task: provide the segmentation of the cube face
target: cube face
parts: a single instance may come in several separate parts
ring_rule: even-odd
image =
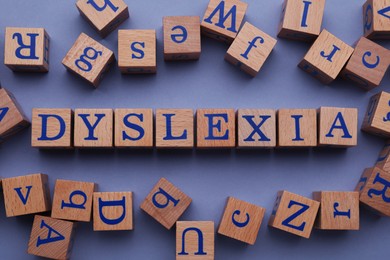
[[[382,169],[387,172],[390,172],[390,141],[387,141],[385,145],[381,151],[376,162],[375,167]]]
[[[48,184],[48,176],[44,174],[33,174],[30,175],[8,178],[2,180],[4,198],[6,213],[6,217],[11,217],[44,212],[51,210],[51,205],[50,192]]]
[[[363,6],[363,20],[364,36],[370,39],[378,40],[381,39],[390,39],[390,21],[389,17],[390,13],[390,0],[368,0]]]
[[[267,34],[263,32],[254,26],[247,22],[246,22],[243,27],[240,31],[225,55],[225,60],[240,68],[242,70],[252,76],[256,76],[257,74],[272,51],[277,41],[273,38]]]
[[[263,208],[229,196],[222,219],[219,226],[218,233],[241,241],[251,245],[255,244],[260,227],[265,213],[265,209]]]
[[[157,68],[156,61],[156,30],[118,30],[118,66],[122,73],[128,74],[156,73]]]
[[[167,180],[163,178],[161,178],[158,183],[154,186],[152,190],[141,204],[141,209],[147,213],[167,229],[170,229],[180,217],[188,207],[193,199],[189,197]]]
[[[369,133],[377,135],[383,137],[390,137],[390,93],[385,92],[381,92],[371,97],[367,110],[361,129]]]
[[[201,52],[200,22],[200,16],[169,16],[163,18],[164,46],[164,59],[168,61],[183,60],[195,60],[199,59]]]
[[[82,32],[63,60],[62,63],[68,70],[83,78],[95,87],[98,86],[104,74],[115,59],[113,52]]]
[[[4,62],[11,70],[16,71],[41,72],[48,72],[49,68],[49,52],[50,38],[44,28],[23,28],[7,27],[5,34],[5,49]]]

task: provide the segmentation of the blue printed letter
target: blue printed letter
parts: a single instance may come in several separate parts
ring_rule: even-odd
[[[295,205],[297,205],[301,207],[301,209],[296,212],[282,222],[282,225],[295,229],[301,231],[303,231],[305,227],[306,223],[307,222],[303,222],[300,226],[296,226],[291,224],[290,223],[299,216],[309,209],[309,206],[292,200],[289,203],[288,208],[290,208]]]
[[[378,182],[384,185],[383,189],[382,190],[378,190],[374,189],[373,188],[368,190],[368,195],[371,199],[373,195],[380,196],[381,194],[383,201],[387,202],[385,203],[390,203],[390,197],[387,197],[386,194],[387,190],[390,186],[390,182],[382,178],[381,178],[379,173],[378,172],[373,182],[373,184],[377,183]]]
[[[102,6],[97,5],[95,2],[95,0],[88,0],[87,3],[87,4],[91,4],[97,11],[101,12],[105,10],[108,5],[115,13],[118,9],[120,9],[114,5],[110,0],[104,0],[104,5]]]
[[[185,42],[187,38],[187,33],[188,35],[186,28],[180,25],[178,25],[174,27],[173,26],[172,31],[177,30],[181,30],[181,33],[179,34],[172,34],[171,37],[172,41],[176,42],[174,43],[180,43],[178,44]]]
[[[88,137],[84,138],[84,140],[97,140],[99,139],[94,136],[94,131],[97,126],[101,120],[101,119],[105,117],[105,114],[95,114],[95,117],[97,117],[97,119],[93,125],[92,126],[88,119],[88,116],[89,118],[90,114],[79,114],[79,117],[81,117],[85,124],[88,129],[89,132]]]
[[[342,129],[344,134],[341,138],[352,138],[352,137],[349,132],[346,124],[341,112],[338,112],[338,113],[328,133],[327,135],[326,133],[326,137],[334,137],[334,135],[332,133],[334,129]],[[339,120],[340,124],[338,125],[337,123]]]
[[[140,55],[137,55],[133,53],[132,54],[132,59],[143,59],[144,57],[144,51],[141,49],[136,47],[136,45],[140,45],[143,48],[145,48],[145,43],[143,42],[133,42],[131,45],[131,50],[136,53]]]
[[[40,114],[41,115],[37,115],[42,118],[42,123],[41,125],[42,129],[41,133],[41,137],[38,138],[38,140],[43,141],[52,141],[57,140],[63,137],[64,133],[65,135],[66,125],[64,119],[60,116],[59,115],[51,114],[44,115]],[[47,134],[47,126],[48,118],[50,118],[51,117],[59,121],[59,131],[57,135],[52,137],[48,137]]]
[[[177,200],[170,195],[164,190],[161,188],[159,188],[159,191],[154,194],[152,198],[152,201],[154,205],[158,208],[162,208],[160,209],[167,207],[170,201],[172,201],[175,207],[179,202],[181,200]],[[165,204],[160,204],[157,200],[156,198],[159,194],[165,197],[166,199],[166,200]]]
[[[332,62],[332,59],[336,52],[340,50],[340,48],[335,45],[333,45],[333,49],[331,53],[327,55],[326,56],[325,51],[321,51],[320,55],[325,58],[329,61]]]
[[[79,190],[76,190],[72,192],[69,197],[69,203],[65,203],[64,199],[63,201],[62,199],[61,209],[63,209],[65,207],[80,209],[85,209],[85,205],[87,201],[87,196],[83,191]],[[78,195],[82,197],[83,201],[83,202],[79,204],[75,204],[73,201],[73,197]]]
[[[334,218],[336,218],[336,216],[347,216],[350,220],[350,216],[351,210],[349,209],[348,211],[344,212],[338,211],[338,209],[337,209],[339,205],[338,201],[337,203],[336,201],[333,206],[334,210]]]
[[[236,9],[237,9],[236,5],[233,5],[229,11],[224,17],[225,9],[225,2],[221,1],[218,5],[213,11],[208,18],[207,17],[204,21],[208,23],[212,24],[212,18],[217,14],[215,13],[219,12],[219,17],[218,21],[215,25],[221,28],[225,29],[224,23],[231,15],[231,26],[226,30],[228,30],[235,33],[237,32],[236,27]]]
[[[128,140],[135,141],[139,140],[143,138],[145,133],[144,129],[140,126],[136,124],[129,122],[129,118],[135,116],[133,117],[137,117],[140,121],[141,122],[143,122],[143,114],[129,114],[124,117],[123,122],[124,123],[126,127],[130,128],[138,132],[140,134],[136,137],[132,137],[128,135],[127,135],[125,131],[122,131],[122,140]]]
[[[40,245],[55,242],[60,241],[65,239],[65,237],[57,231],[50,226],[45,223],[43,219],[40,226],[41,229],[45,227],[46,228],[48,229],[48,233],[47,238],[43,239],[41,239],[40,235],[37,239],[36,247],[39,247]],[[58,236],[52,236],[52,232],[53,233]]]
[[[97,56],[102,56],[102,51],[98,51],[92,47],[88,47],[84,49],[83,53],[80,57],[80,58],[75,61],[75,65],[81,70],[87,72],[91,71],[93,67],[93,66],[89,60],[95,60],[99,57]],[[87,54],[90,52],[91,55]],[[83,67],[82,65],[83,63]]]
[[[187,130],[184,130],[181,136],[173,136],[172,133],[172,125],[171,118],[176,115],[174,114],[164,114],[162,115],[166,117],[166,136],[162,139],[165,140],[174,140],[187,139]]]
[[[21,34],[19,33],[14,33],[12,37],[13,39],[17,38],[17,40],[19,47],[15,50],[15,54],[17,58],[22,59],[38,59],[40,58],[36,56],[36,37],[40,35],[36,33],[27,33],[27,37],[28,35],[30,38],[30,45],[27,45],[23,43],[23,39]],[[22,54],[22,50],[25,50],[23,49],[28,49],[29,51],[29,55],[26,55]]]
[[[234,224],[235,225],[240,228],[247,226],[250,220],[250,217],[248,213],[246,213],[246,220],[243,222],[239,222],[236,220],[235,219],[235,215],[240,215],[241,213],[241,211],[239,210],[235,210],[233,213],[232,217],[232,221]]]
[[[229,135],[229,131],[228,129],[226,130],[224,135],[220,136],[214,136],[213,131],[213,129],[217,129],[220,133],[222,129],[221,124],[221,120],[218,120],[218,122],[214,124],[214,120],[212,119],[219,117],[223,119],[227,124],[228,120],[228,116],[225,112],[225,114],[205,114],[205,118],[206,116],[208,119],[208,127],[209,125],[208,132],[208,136],[204,138],[206,139],[204,140],[228,140]]]
[[[246,59],[248,59],[248,55],[252,48],[257,48],[256,43],[255,45],[256,41],[259,41],[260,44],[263,44],[264,43],[264,39],[262,37],[258,36],[256,36],[256,37],[251,40],[253,41],[248,42],[249,45],[246,50],[245,53],[241,54],[240,55]]]
[[[306,23],[308,14],[309,6],[313,3],[309,1],[303,1],[304,5],[304,9],[302,18],[301,23],[301,27],[308,27]]]
[[[363,54],[362,61],[364,65],[365,66],[370,69],[372,69],[378,66],[380,62],[380,57],[378,56],[376,56],[376,61],[375,63],[371,63],[367,62],[366,57],[369,57],[373,54],[369,51],[368,51]]]
[[[16,188],[13,189],[17,192],[17,194],[21,200],[24,206],[25,205],[26,205],[32,186],[26,186],[27,189],[26,196],[24,197],[21,191],[22,187]]]
[[[254,116],[250,115],[244,115],[243,118],[246,119],[253,129],[252,133],[243,141],[255,141],[253,138],[253,137],[256,133],[260,136],[259,137],[258,141],[270,141],[270,139],[260,130],[261,126],[272,116],[259,116],[261,120],[259,124],[257,126],[253,120]]]
[[[116,201],[103,201],[100,197],[98,201],[99,205],[99,214],[101,221],[108,225],[116,225],[122,222],[124,219],[126,215],[126,198],[127,197],[123,196],[122,200]],[[122,215],[119,217],[115,219],[109,219],[105,217],[103,213],[103,208],[105,207],[121,207],[122,209]]]
[[[291,115],[291,116],[295,121],[295,132],[296,130],[295,138],[291,140],[294,141],[302,141],[305,139],[301,138],[300,133],[300,118],[304,117],[301,115]]]
[[[198,252],[194,253],[194,255],[206,255],[208,254],[204,252],[203,247],[203,234],[201,230],[197,228],[191,227],[193,228],[188,228],[183,231],[182,236],[182,248],[181,252],[178,253],[178,255],[188,255],[188,254],[185,249],[185,239],[186,233],[190,231],[194,231],[197,233],[198,237]]]
[[[9,107],[3,107],[5,108],[0,108],[0,123],[2,120],[5,116],[9,110]]]

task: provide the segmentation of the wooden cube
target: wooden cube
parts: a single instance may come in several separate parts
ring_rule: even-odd
[[[156,73],[157,68],[156,59],[156,30],[118,30],[118,66],[122,73],[127,74],[133,74]]]
[[[83,16],[102,37],[105,37],[127,19],[129,18],[129,14],[128,7],[124,1],[120,0],[106,0],[102,1],[90,0],[77,0],[76,4],[81,16]]]
[[[5,38],[5,43],[4,64],[14,71],[41,72],[49,72],[49,52],[50,38],[44,28],[24,28],[6,27]]]
[[[210,221],[178,221],[176,228],[176,260],[196,259],[209,260],[214,260],[214,243],[215,237],[214,222]]]
[[[287,191],[279,191],[277,197],[275,205],[271,216],[268,225],[270,226],[305,238],[309,238],[314,224],[319,207],[320,203],[316,201],[309,199],[305,197],[294,194]]]
[[[365,115],[361,129],[362,130],[371,134],[377,135],[385,138],[390,137],[390,93],[383,91],[371,97],[367,110],[366,115]]]
[[[73,130],[73,111],[70,109],[54,109],[34,108],[32,111],[32,128],[31,143],[32,147],[45,148],[71,148],[73,145],[73,138],[72,134]]]
[[[7,217],[11,217],[25,215],[50,211],[51,207],[51,203],[50,192],[48,184],[48,176],[45,174],[32,174],[30,175],[8,178],[2,180],[5,208]]]
[[[93,227],[94,231],[100,231],[133,230],[133,192],[95,192],[93,195]]]
[[[164,54],[164,58],[166,61],[187,60],[195,60],[199,59],[201,52],[200,20],[200,16],[167,16],[163,18]]]
[[[298,66],[303,70],[320,80],[323,84],[328,84],[335,80],[352,54],[354,49],[324,29],[311,47]]]
[[[313,199],[320,202],[320,206],[315,227],[322,230],[359,230],[359,192],[341,192],[323,191],[318,192],[313,192]]]
[[[317,145],[317,117],[315,109],[280,109],[277,114],[278,114],[278,147],[313,147]]]
[[[256,205],[231,197],[228,197],[227,203],[225,209],[222,219],[219,226],[218,233],[241,241],[251,245],[255,244],[262,221],[264,217],[265,212],[265,208],[260,207]]]
[[[375,167],[382,169],[387,172],[390,172],[390,140],[388,140],[381,151],[376,162]]]
[[[267,109],[239,109],[237,113],[238,145],[236,145],[240,148],[256,148],[260,147],[265,148],[272,148],[276,146],[276,114],[275,110]]]
[[[201,23],[201,30],[204,35],[222,42],[231,43],[235,38],[240,28],[246,12],[247,8],[247,3],[241,1],[233,0],[210,0],[204,16]]]
[[[153,147],[153,109],[115,109],[114,113],[115,117],[114,122],[115,131],[114,135],[115,141],[115,147],[132,147],[149,148]]]
[[[73,244],[73,240],[76,224],[72,222],[68,221],[59,220],[48,217],[36,215],[34,218],[34,220],[27,251],[29,255],[30,254],[47,258],[56,259],[69,259],[72,249]]]
[[[273,38],[267,34],[263,32],[251,24],[246,22],[229,48],[225,56],[225,60],[226,60],[243,71],[254,77],[258,73],[275,46],[277,41]]]
[[[0,87],[0,144],[8,138],[27,127],[31,124],[28,119],[25,115],[20,106],[14,97],[10,92],[5,89]]]
[[[197,147],[202,148],[235,148],[235,114],[234,109],[198,109],[196,114],[197,122]]]
[[[326,107],[322,107],[318,109],[319,121],[319,128],[318,145],[323,146],[349,147],[357,145],[358,114],[358,110],[355,108],[348,108]]]
[[[113,109],[75,109],[74,130],[74,146],[81,148],[85,147],[94,148],[108,148],[113,147]]]
[[[308,1],[296,0],[285,0],[283,4],[282,13],[282,19],[279,25],[278,37],[287,38],[287,39],[305,41],[313,41],[317,38],[320,33],[324,13],[325,5],[325,0]]]
[[[110,65],[115,61],[115,57],[113,52],[90,37],[83,33],[82,32],[69,51],[63,59],[62,64],[70,71],[74,73],[87,81],[95,87],[97,87],[102,79],[104,74],[108,69]]]
[[[157,184],[153,188],[142,203],[140,207],[147,213],[167,229],[171,229],[175,223],[189,206],[192,200],[192,199],[171,183],[167,180],[165,178],[161,178]]]
[[[363,20],[364,36],[368,38],[377,40],[382,39],[390,39],[390,0],[367,0],[363,7]]]
[[[85,222],[90,222],[91,218],[92,206],[93,194],[97,186],[95,183],[84,182],[63,180],[57,180],[55,186],[54,193],[51,216],[53,218],[69,220]]]
[[[192,109],[156,109],[156,130],[155,134],[156,146],[158,148],[194,148],[194,113]]]
[[[342,76],[347,79],[351,80],[357,83],[366,90],[370,90],[380,85],[381,82],[389,66],[390,62],[390,51],[383,47],[363,37],[357,42],[357,43],[354,51],[350,59],[345,67],[342,72]]]

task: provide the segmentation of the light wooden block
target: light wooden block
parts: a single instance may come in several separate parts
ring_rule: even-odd
[[[115,131],[114,135],[115,141],[115,147],[130,147],[149,148],[153,147],[153,109],[114,109],[114,123]]]
[[[371,97],[363,122],[361,129],[362,130],[371,134],[377,135],[385,138],[390,137],[390,93],[383,91]]]
[[[69,259],[72,250],[75,230],[76,224],[72,222],[68,221],[59,220],[48,217],[36,215],[34,219],[33,225],[27,250],[28,254],[54,259]]]
[[[197,126],[197,147],[202,148],[235,148],[235,140],[236,136],[235,131],[235,113],[234,109],[198,109],[196,114]]]
[[[45,174],[32,174],[30,175],[8,178],[2,180],[3,191],[5,207],[7,217],[11,217],[45,212],[51,210],[51,205],[50,190],[48,184],[48,176]]]
[[[324,84],[328,84],[335,80],[345,65],[352,54],[354,49],[324,29],[311,47],[298,66],[303,70],[318,79]]]
[[[240,148],[256,148],[260,147],[265,148],[272,148],[276,146],[276,111],[269,109],[239,109],[237,113],[238,144],[236,145]]]
[[[382,169],[387,172],[390,172],[390,140],[388,140],[382,149],[380,153],[376,162],[375,167]]]
[[[320,206],[315,227],[322,230],[359,230],[359,192],[341,192],[323,191],[318,192],[313,192],[313,199],[320,202]]]
[[[4,64],[14,71],[41,72],[49,72],[49,53],[50,37],[44,28],[26,28],[6,27],[5,36],[5,43]]]
[[[224,213],[219,226],[218,233],[241,241],[251,245],[255,244],[266,209],[253,204],[232,197],[228,197],[227,202]]]
[[[113,109],[75,109],[74,128],[74,146],[81,148],[85,147],[96,148],[108,148],[113,147]]]
[[[109,33],[116,29],[119,25],[129,18],[129,14],[128,7],[124,1],[120,0],[106,0],[102,1],[90,0],[77,0],[76,4],[81,16],[83,16],[102,37],[106,37]]]
[[[243,21],[248,6],[245,2],[234,0],[210,0],[201,23],[201,29],[202,33],[206,36],[223,42],[230,43],[235,39]]]
[[[192,109],[156,109],[156,129],[155,134],[156,146],[158,148],[194,148],[194,113]]]
[[[62,64],[70,71],[74,73],[87,81],[95,87],[98,87],[102,79],[104,74],[108,69],[115,59],[114,53],[110,50],[87,35],[82,32],[75,42],[62,61]]]
[[[215,237],[214,222],[210,221],[178,221],[176,227],[176,260],[194,260],[198,259],[205,260],[214,260],[214,243]]]
[[[32,147],[43,148],[71,148],[73,145],[73,111],[70,109],[54,109],[34,108],[32,111],[32,126],[31,143]]]
[[[239,68],[243,71],[254,77],[258,73],[275,46],[277,41],[273,38],[267,34],[263,32],[251,24],[246,22],[229,48],[225,56],[225,60]]]
[[[54,218],[61,219],[84,222],[90,222],[91,220],[93,193],[97,187],[96,183],[74,181],[62,180],[57,180],[55,185],[52,208],[51,217]]]
[[[309,238],[314,224],[319,207],[320,203],[302,196],[291,193],[287,191],[279,191],[277,197],[275,205],[271,216],[268,225],[270,226],[305,238]]]
[[[129,230],[133,230],[133,192],[95,192],[93,195],[93,227],[94,231],[106,231]]]
[[[357,145],[358,114],[358,110],[355,108],[348,108],[326,107],[322,107],[318,109],[318,118],[319,122],[318,126],[319,128],[318,145],[322,146],[349,147]]]
[[[164,58],[166,61],[187,60],[195,60],[199,59],[201,52],[200,20],[200,16],[167,16],[163,18],[163,25],[164,47]]]
[[[363,7],[363,20],[364,36],[370,39],[378,40],[381,39],[390,39],[390,0],[367,0]]]
[[[189,206],[192,200],[191,198],[184,193],[178,188],[164,178],[161,178],[157,184],[153,188],[142,203],[140,207],[147,213],[167,229],[171,229],[175,223]]]
[[[281,109],[277,112],[278,118],[278,147],[315,147],[317,144],[317,114],[315,109]]]
[[[118,30],[118,66],[122,73],[127,74],[133,74],[156,73],[157,69],[156,56],[156,30]]]
[[[324,13],[325,5],[325,0],[306,1],[300,0],[285,0],[283,4],[282,11],[282,19],[279,25],[278,33],[278,37],[287,38],[287,39],[305,41],[313,41],[317,38],[320,33]]]

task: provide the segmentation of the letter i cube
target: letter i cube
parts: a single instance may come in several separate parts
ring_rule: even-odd
[[[389,93],[383,91],[371,97],[363,122],[361,129],[362,130],[369,133],[383,137],[390,137],[390,93]]]
[[[363,20],[364,36],[370,39],[378,40],[381,39],[390,39],[390,0],[367,0],[363,7]]]

